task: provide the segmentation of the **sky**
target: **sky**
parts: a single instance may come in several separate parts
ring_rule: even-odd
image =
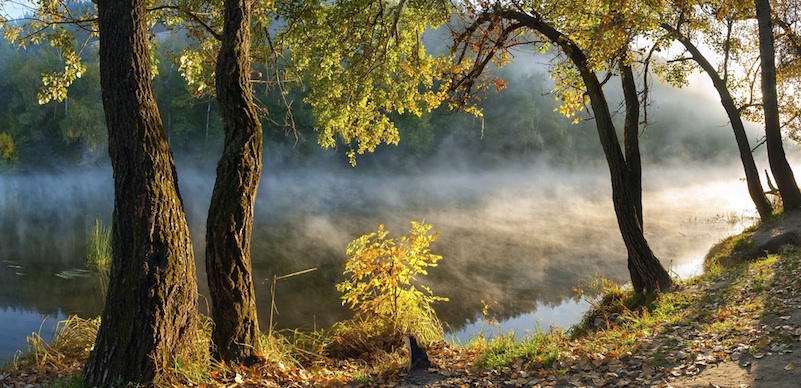
[[[33,7],[33,5],[31,2],[19,0],[2,0],[2,6],[3,12],[9,19],[13,19],[22,17],[25,13],[25,12]]]

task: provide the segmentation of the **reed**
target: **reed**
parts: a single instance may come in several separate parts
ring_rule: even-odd
[[[111,258],[112,254],[111,249],[111,228],[103,225],[102,221],[98,219],[95,223],[94,227],[91,232],[89,238],[88,250],[86,260],[86,266],[98,268],[108,267],[111,262]]]

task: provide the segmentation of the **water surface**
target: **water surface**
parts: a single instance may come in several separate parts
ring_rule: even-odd
[[[618,281],[627,280],[626,257],[613,212],[607,171],[599,166],[570,171],[535,165],[481,172],[455,171],[397,175],[365,173],[357,169],[274,172],[268,169],[260,187],[252,245],[259,314],[263,330],[269,325],[272,278],[315,267],[316,271],[277,282],[273,323],[278,328],[320,328],[349,316],[333,286],[342,279],[347,243],[384,223],[395,237],[407,234],[410,220],[425,220],[442,234],[431,250],[444,257],[439,267],[432,270],[425,281],[437,294],[450,298],[450,302],[438,304],[435,309],[457,339],[465,341],[487,327],[481,313],[485,303],[502,331],[514,329],[517,333],[575,323],[588,304],[573,301],[573,288],[578,282],[589,283],[597,273]],[[37,174],[0,176],[0,321],[0,355],[8,355],[25,346],[25,336],[36,331],[47,337],[55,320],[73,314],[92,318],[101,314],[106,278],[98,273],[74,271],[83,268],[89,234],[97,219],[109,223],[113,197],[111,174],[107,169],[68,174]],[[715,242],[753,220],[745,185],[737,167],[646,167],[644,193],[646,234],[653,249],[665,266],[684,277],[698,272],[701,256]],[[178,174],[194,242],[201,294],[208,295],[202,255],[205,217],[213,183],[213,173],[183,168]],[[208,300],[200,298],[201,309],[205,311]]]

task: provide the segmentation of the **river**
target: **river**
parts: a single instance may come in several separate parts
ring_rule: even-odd
[[[612,210],[608,172],[601,166],[564,169],[537,164],[480,172],[454,171],[393,175],[349,169],[273,172],[267,168],[259,193],[252,245],[253,265],[262,330],[268,328],[271,304],[270,291],[274,277],[316,267],[316,271],[276,282],[274,326],[312,330],[349,317],[334,287],[341,279],[347,243],[384,223],[394,237],[407,234],[411,220],[424,220],[442,234],[431,250],[445,258],[422,281],[450,301],[434,306],[454,341],[465,342],[482,330],[493,332],[512,330],[519,334],[554,325],[565,327],[577,322],[588,303],[573,301],[573,287],[600,275],[619,281],[627,280],[625,253]],[[0,341],[0,359],[9,360],[18,349],[25,349],[25,337],[34,332],[50,337],[55,323],[69,315],[96,317],[102,310],[106,276],[83,272],[89,234],[97,219],[109,225],[113,198],[111,171],[103,169],[65,174],[23,174],[0,176]],[[651,246],[664,265],[679,276],[689,276],[700,271],[700,259],[711,245],[754,220],[739,166],[675,166],[667,167],[646,166],[644,179],[645,229]],[[180,170],[180,185],[195,246],[200,292],[207,295],[202,252],[205,216],[213,182],[213,174],[185,168]],[[485,302],[500,327],[488,326],[481,314]],[[200,301],[202,312],[210,302],[203,296]]]

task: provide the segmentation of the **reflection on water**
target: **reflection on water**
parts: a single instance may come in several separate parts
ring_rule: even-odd
[[[465,344],[480,335],[484,338],[492,338],[512,332],[519,337],[523,337],[538,330],[547,331],[552,327],[567,328],[579,322],[583,313],[589,308],[589,303],[584,300],[567,299],[558,305],[552,306],[537,304],[532,312],[526,313],[500,321],[490,322],[492,315],[490,309],[488,318],[483,317],[457,331],[453,331],[450,335],[453,342]]]
[[[586,304],[572,302],[573,288],[578,282],[588,283],[596,273],[621,282],[627,279],[625,251],[612,210],[607,172],[603,169],[566,172],[549,168],[530,168],[476,173],[448,172],[387,177],[354,169],[341,171],[289,171],[265,175],[259,193],[252,246],[253,264],[260,320],[266,330],[270,309],[270,288],[273,277],[317,267],[314,272],[279,281],[276,286],[276,328],[320,328],[349,316],[333,286],[340,281],[348,242],[385,224],[395,238],[408,232],[410,220],[425,220],[442,234],[431,250],[445,257],[426,280],[437,295],[447,296],[452,301],[435,306],[439,314],[462,341],[481,330],[483,301],[494,304],[490,312],[504,330],[512,329],[521,334],[538,327],[567,326],[577,321]],[[29,327],[28,333],[38,330],[42,315],[76,314],[86,317],[98,316],[102,308],[104,281],[103,276],[76,277],[64,276],[84,267],[88,236],[97,219],[109,222],[114,194],[109,170],[64,175],[0,176],[0,309],[30,312],[40,318],[33,324],[16,315],[0,321],[0,332],[13,323]],[[751,219],[746,188],[736,166],[702,171],[664,170],[645,176],[645,225],[650,244],[666,266],[683,275],[692,273],[709,246]],[[179,171],[180,184],[195,247],[200,292],[207,295],[203,258],[204,221],[213,182],[213,172]],[[0,354],[12,353],[24,338],[0,347]],[[206,299],[200,299],[201,311],[206,311]],[[706,176],[700,184],[695,176]]]
[[[35,332],[48,339],[57,321],[72,313],[87,317],[100,315],[103,299],[99,278],[75,276],[83,270],[89,231],[97,218],[106,221],[110,218],[112,191],[110,185],[102,182],[110,180],[110,175],[103,171],[87,171],[64,176],[43,174],[32,176],[0,176],[0,311],[0,358],[7,358],[17,350],[26,348],[26,337]]]

